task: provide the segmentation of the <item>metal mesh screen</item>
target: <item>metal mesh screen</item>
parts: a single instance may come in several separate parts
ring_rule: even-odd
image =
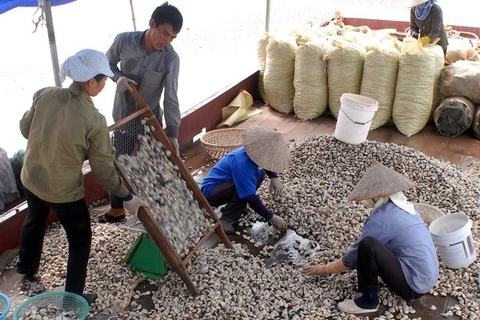
[[[205,233],[208,230],[214,227],[214,223],[208,219],[208,212],[201,206],[188,186],[179,169],[171,159],[171,152],[165,148],[161,142],[157,140],[152,132],[156,129],[147,124],[145,119],[137,117],[114,130],[112,136],[118,165],[127,180],[136,194],[148,203],[153,218],[180,257],[185,257]],[[127,222],[127,229],[145,232],[137,222]]]
[[[146,133],[144,125],[145,120],[138,117],[129,121],[123,125],[113,130],[111,137],[112,137],[112,142],[115,152],[115,157],[117,158],[121,155],[134,155],[138,146],[138,142],[139,136],[145,135]]]

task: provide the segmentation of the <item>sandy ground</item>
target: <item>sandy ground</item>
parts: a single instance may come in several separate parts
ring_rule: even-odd
[[[169,1],[180,9],[184,17],[184,27],[173,44],[181,58],[181,66],[179,95],[182,111],[186,111],[218,90],[257,68],[256,53],[257,40],[265,29],[265,13],[266,1],[254,0],[207,0],[201,1],[174,0]],[[1,130],[0,145],[11,157],[17,150],[26,148],[26,141],[18,131],[18,121],[30,106],[33,93],[42,87],[54,85],[49,43],[46,26],[34,33],[33,19],[36,8],[17,8],[0,15],[0,23],[2,46],[0,53],[2,64],[0,75],[0,105],[1,109],[0,126]],[[60,63],[69,56],[82,49],[89,48],[106,51],[116,35],[120,32],[134,30],[129,0],[78,0],[72,3],[52,8],[58,56]],[[331,17],[334,10],[340,9],[346,17],[363,17],[407,21],[409,13],[402,0],[344,0],[338,1],[316,0],[271,0],[270,32],[292,29],[309,21],[323,21]],[[464,25],[478,25],[478,15],[475,19],[475,10],[461,10],[468,7],[473,8],[474,0],[438,0],[444,11],[445,24]],[[137,30],[146,30],[151,11],[162,2],[146,0],[139,1],[133,0],[135,19]],[[109,124],[113,123],[111,113],[115,85],[111,81],[95,100],[96,106],[106,117]],[[64,88],[70,84],[68,80],[63,83]]]

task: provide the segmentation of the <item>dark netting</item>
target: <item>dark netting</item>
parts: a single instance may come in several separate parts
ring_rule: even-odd
[[[145,129],[140,116],[129,121],[123,125],[113,130],[112,135],[112,142],[115,152],[115,157],[118,158],[118,156],[126,154],[127,155],[131,155],[135,153],[136,148],[138,144],[138,139],[139,135],[145,135]]]

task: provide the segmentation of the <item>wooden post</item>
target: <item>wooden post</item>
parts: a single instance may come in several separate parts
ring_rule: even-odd
[[[51,0],[43,0],[43,11],[45,12],[45,16],[48,36],[50,47],[52,64],[53,68],[55,83],[56,87],[61,87],[60,74],[58,56],[54,31],[52,14],[51,9]]]
[[[131,10],[132,19],[134,31],[137,31],[136,24],[135,14],[134,11],[133,0],[128,1],[130,2],[130,6]]]

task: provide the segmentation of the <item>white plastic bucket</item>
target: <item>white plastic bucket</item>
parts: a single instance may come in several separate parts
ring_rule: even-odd
[[[368,97],[356,94],[344,93],[340,99],[340,104],[341,104],[334,135],[336,139],[349,144],[360,144],[366,140],[372,121],[378,108],[378,102]]]
[[[436,219],[429,225],[429,230],[433,240],[442,260],[447,267],[453,269],[458,269],[467,266],[476,259],[476,250],[471,231],[472,223],[467,215],[460,213],[455,213],[453,214],[447,214]]]

